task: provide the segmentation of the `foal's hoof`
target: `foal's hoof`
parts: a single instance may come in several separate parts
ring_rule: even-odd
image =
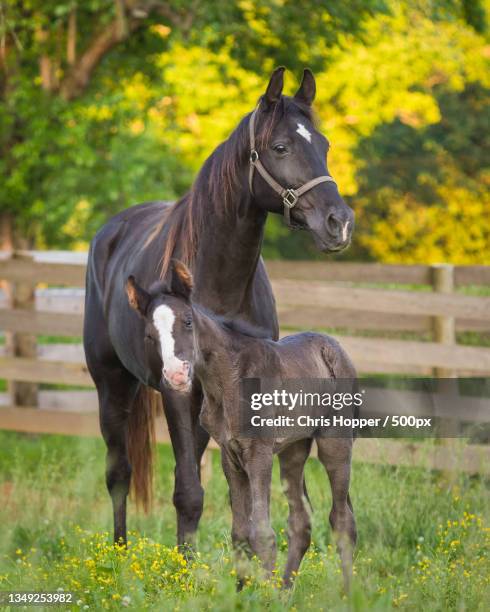
[[[179,544],[178,548],[179,552],[183,555],[184,559],[188,562],[196,560],[197,554],[194,544],[189,543],[185,542],[187,543]]]

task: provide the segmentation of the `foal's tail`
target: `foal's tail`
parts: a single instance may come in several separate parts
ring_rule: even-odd
[[[129,462],[132,468],[131,483],[131,493],[135,500],[138,507],[142,506],[145,512],[149,511],[152,500],[153,466],[154,453],[156,440],[155,435],[155,419],[162,406],[161,395],[145,385],[140,385],[128,420],[127,441]]]

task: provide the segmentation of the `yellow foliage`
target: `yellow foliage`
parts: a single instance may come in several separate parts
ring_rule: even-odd
[[[71,237],[74,241],[72,249],[76,251],[86,251],[88,247],[87,242],[79,239],[82,227],[87,223],[91,213],[91,206],[88,200],[82,199],[77,202],[71,215],[67,222],[63,226],[61,230],[65,235]]]
[[[484,265],[490,265],[490,197],[487,192],[477,196],[464,188],[441,186],[440,194],[445,204],[428,207],[406,198],[393,203],[390,207],[386,218],[376,221],[369,234],[363,234],[359,238],[364,246],[368,248],[375,258],[388,263],[438,263],[449,260],[453,263],[461,265],[478,263]]]

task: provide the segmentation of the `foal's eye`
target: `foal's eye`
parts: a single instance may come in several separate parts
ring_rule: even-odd
[[[186,328],[191,329],[193,324],[192,319],[193,318],[190,317],[186,318],[184,323]]]
[[[283,144],[279,144],[281,143],[274,145],[272,147],[275,152],[279,154],[285,154],[287,151],[287,147]]]

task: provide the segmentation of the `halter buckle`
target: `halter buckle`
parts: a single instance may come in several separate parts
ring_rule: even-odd
[[[293,208],[296,204],[299,198],[294,189],[287,189],[284,194],[283,199],[284,206],[288,208],[289,209]]]
[[[251,164],[255,164],[259,159],[259,155],[257,151],[254,149],[253,149],[250,154],[250,162]]]

